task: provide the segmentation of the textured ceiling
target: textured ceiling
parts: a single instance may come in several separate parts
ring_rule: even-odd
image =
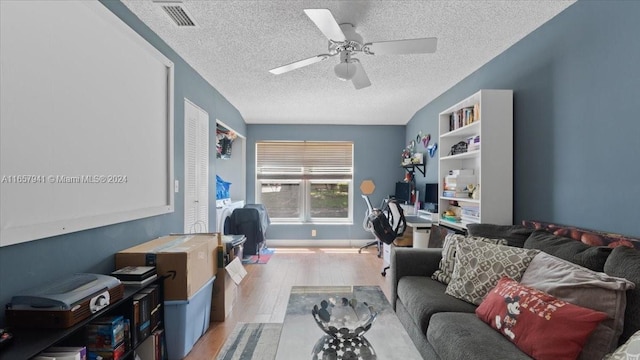
[[[185,0],[181,2],[198,24],[196,28],[178,28],[157,3],[150,0],[121,0],[129,8],[237,108],[248,124],[406,124],[418,110],[573,3],[574,0],[425,1],[323,1],[317,0],[201,1]],[[351,83],[338,80],[332,69],[340,60],[336,57],[280,75],[272,75],[268,70],[279,66],[327,52],[327,39],[303,12],[305,8],[329,8],[339,23],[353,23],[365,42],[430,37],[438,37],[437,52],[432,54],[370,56],[361,53],[357,55],[373,85],[356,91]]]

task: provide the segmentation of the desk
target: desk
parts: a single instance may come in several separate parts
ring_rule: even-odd
[[[429,230],[433,224],[430,218],[426,218],[421,212],[419,216],[411,215],[404,216],[407,227],[404,234],[408,231],[411,233],[412,247],[419,248],[427,248],[430,234]],[[382,275],[385,276],[386,272],[390,265],[390,259],[391,245],[383,244],[383,266]],[[428,230],[425,233],[424,230]]]
[[[411,216],[405,216],[406,225],[415,229],[426,229],[431,228],[432,222],[431,220],[420,216],[409,215]]]

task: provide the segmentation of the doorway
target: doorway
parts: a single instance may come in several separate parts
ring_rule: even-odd
[[[209,172],[208,168],[209,160],[209,117],[208,113],[187,99],[185,99],[185,183],[184,187],[185,197],[184,226],[184,233],[209,232],[208,214],[209,202],[208,197],[209,189],[208,184]]]

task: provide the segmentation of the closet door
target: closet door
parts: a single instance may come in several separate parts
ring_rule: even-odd
[[[189,101],[185,98],[185,197],[184,228],[184,233],[205,232],[209,231],[208,216],[208,189],[209,117],[206,112]]]

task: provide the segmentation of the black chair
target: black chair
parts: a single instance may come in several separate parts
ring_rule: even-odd
[[[239,208],[234,210],[230,216],[225,221],[224,230],[225,234],[243,235],[247,238],[244,244],[243,253],[244,256],[259,255],[262,248],[264,246],[265,240],[264,234],[262,230],[259,211],[254,208]]]

